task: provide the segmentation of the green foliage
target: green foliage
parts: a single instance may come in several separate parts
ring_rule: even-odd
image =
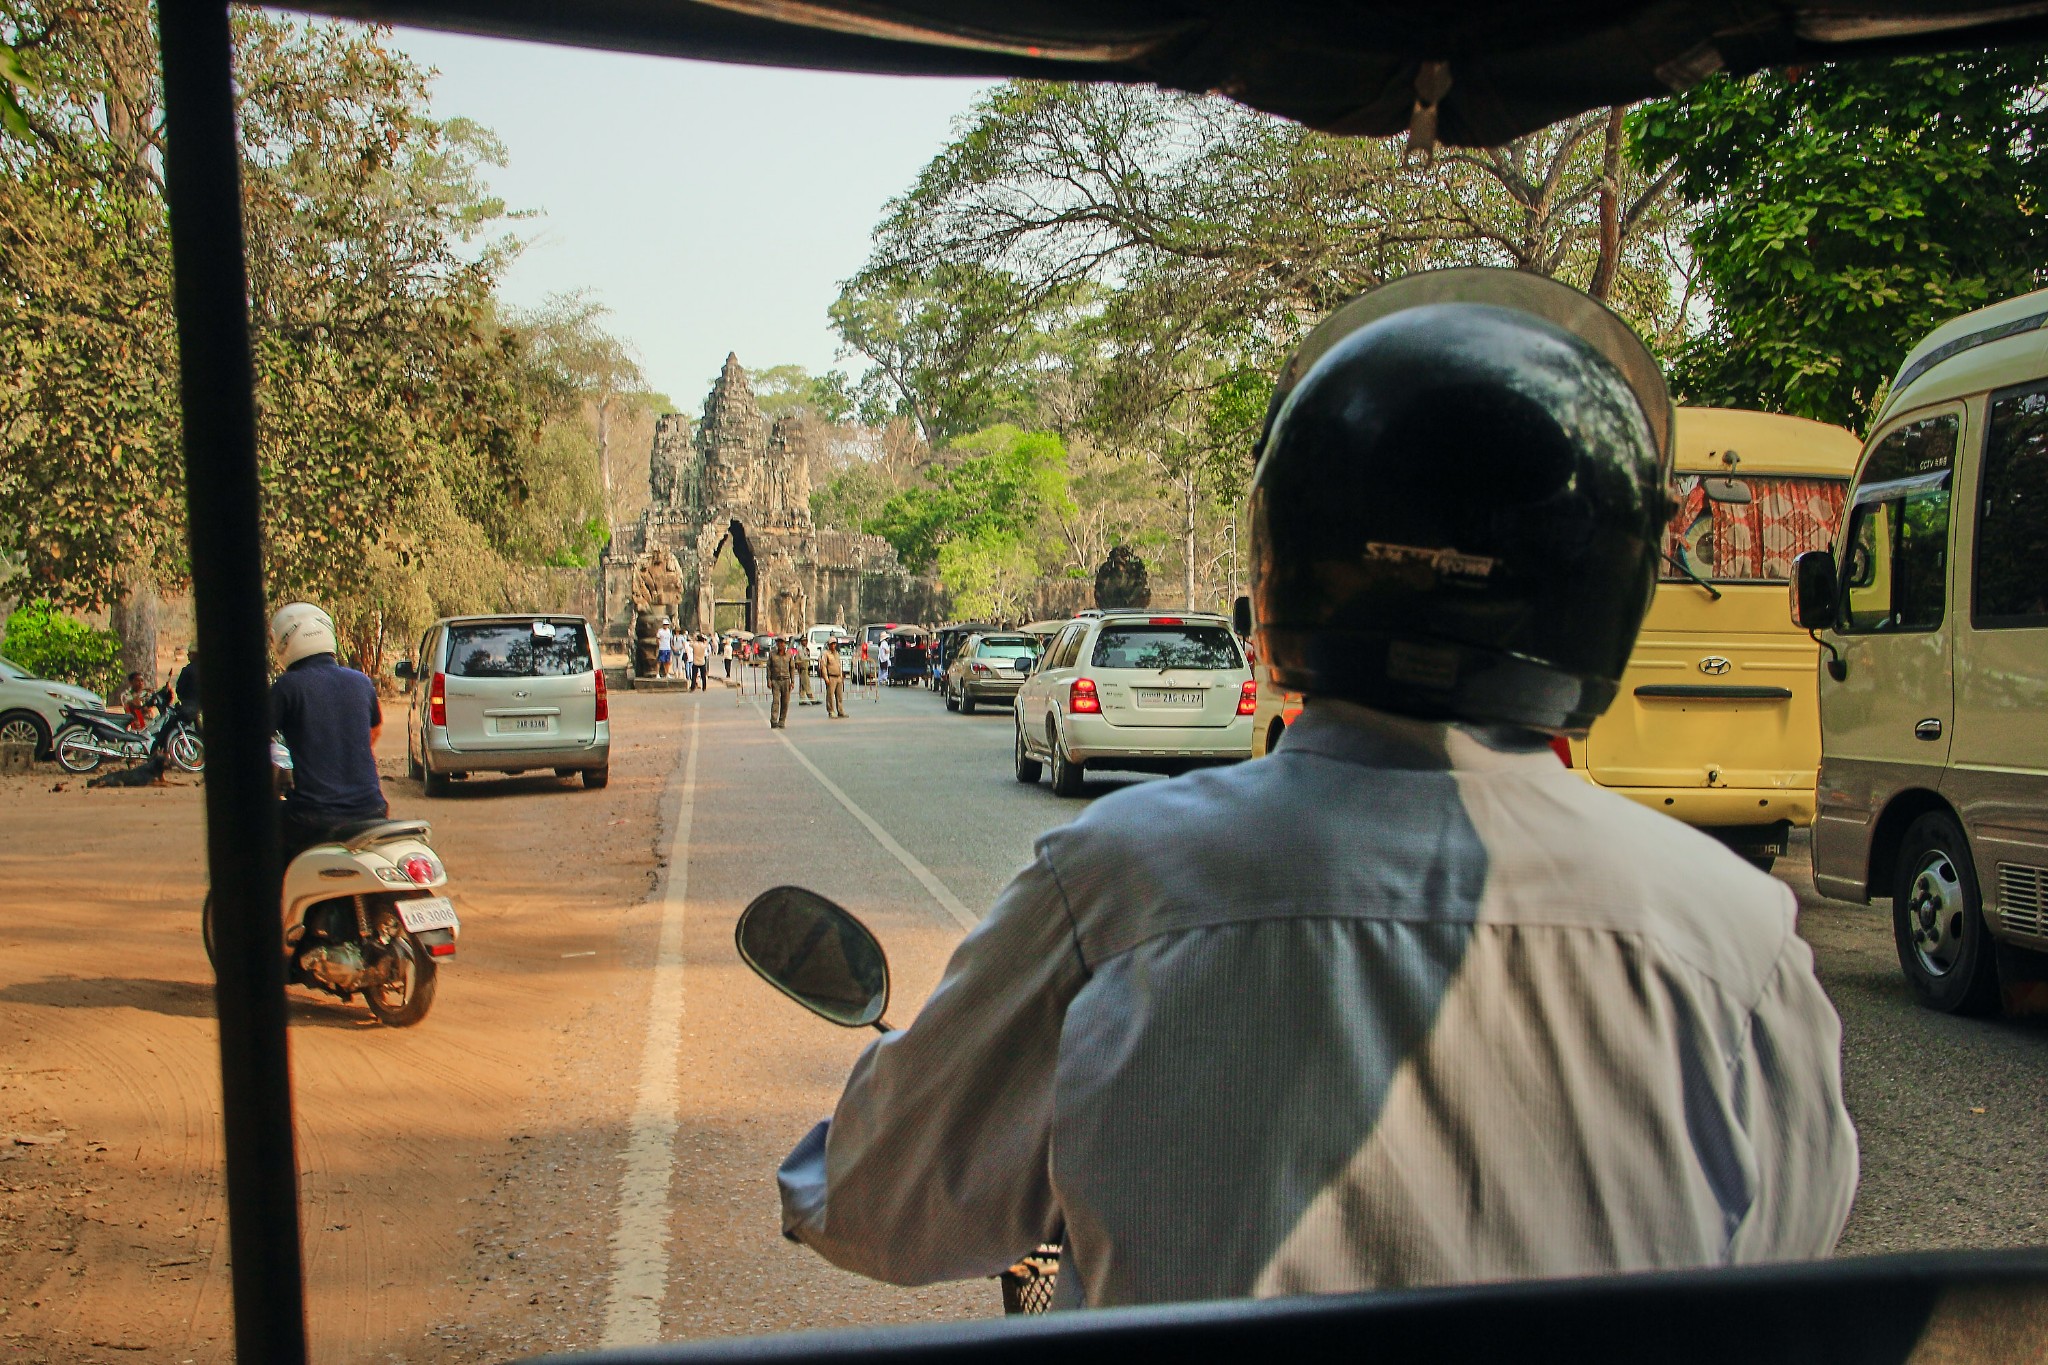
[[[602,328],[603,308],[572,294],[529,314],[503,316],[494,289],[513,252],[504,209],[482,178],[504,149],[473,122],[432,116],[427,73],[389,45],[386,30],[236,12],[234,26],[268,587],[274,598],[311,597],[330,607],[353,653],[373,663],[387,633],[408,633],[436,613],[502,607],[533,566],[590,564],[608,533],[603,454],[610,415],[656,404],[626,349]],[[183,580],[183,493],[154,33],[146,0],[18,1],[0,13],[0,40],[11,54],[0,84],[22,102],[26,127],[0,147],[0,461],[0,588],[29,589],[69,605],[100,606],[141,566],[167,589]]]
[[[823,421],[836,423],[850,420],[856,415],[860,399],[847,375],[836,368],[816,376],[797,364],[782,364],[751,372],[749,376],[759,408],[770,421],[793,412],[806,411]]]
[[[985,526],[971,534],[947,541],[936,554],[936,568],[939,578],[952,595],[953,612],[957,617],[1020,621],[1030,606],[1039,572],[1037,557],[1017,535]]]
[[[924,483],[890,497],[860,528],[888,538],[906,565],[920,571],[934,566],[943,547],[952,540],[985,541],[989,536],[1006,537],[1030,548],[1043,518],[1073,511],[1065,449],[1057,437],[1044,433],[1029,433],[1001,424],[958,441],[945,461],[935,462],[924,470]]]
[[[76,684],[109,696],[121,683],[120,640],[112,631],[94,628],[56,609],[47,598],[37,598],[18,607],[7,617],[0,646],[10,660],[39,677]]]
[[[1642,106],[1631,122],[1633,153],[1642,165],[1675,170],[1680,192],[1703,211],[1691,241],[1712,294],[1712,324],[1685,347],[1674,368],[1678,389],[1690,401],[1757,407],[1861,427],[1908,348],[1935,325],[1959,313],[2039,286],[2048,243],[2042,188],[2048,150],[2042,91],[2048,84],[2048,59],[2039,48],[2011,48],[1992,53],[1839,64],[1709,80],[1682,96]]]

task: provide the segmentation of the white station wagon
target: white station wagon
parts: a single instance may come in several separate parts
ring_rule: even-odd
[[[479,772],[512,774],[551,769],[558,776],[581,775],[585,787],[600,788],[608,782],[609,729],[607,693],[588,621],[578,616],[505,615],[448,618],[438,622],[423,635],[417,659],[398,664],[397,675],[409,683],[408,767],[429,796],[445,795],[451,779]]]
[[[1018,782],[1034,783],[1049,763],[1054,791],[1063,796],[1079,795],[1086,769],[1112,769],[1176,774],[1196,767],[1232,763],[1250,758],[1256,687],[1238,639],[1226,618],[1210,614],[1119,611],[1090,614],[1069,623],[1056,637],[1016,696],[1015,770]]]

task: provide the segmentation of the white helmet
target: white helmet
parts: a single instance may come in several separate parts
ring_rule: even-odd
[[[333,654],[338,652],[337,636],[332,620],[324,610],[311,603],[297,601],[282,608],[273,616],[270,625],[271,640],[283,667],[289,667],[301,660],[322,653]]]

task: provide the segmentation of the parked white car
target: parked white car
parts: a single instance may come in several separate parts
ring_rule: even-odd
[[[824,647],[835,638],[850,637],[850,633],[842,625],[818,624],[809,628],[804,635],[804,649],[810,668],[814,674],[818,671]]]
[[[88,689],[40,677],[0,656],[0,743],[33,743],[37,758],[51,758],[51,740],[64,723],[62,708],[71,705],[104,710],[104,698]]]
[[[1213,614],[1122,611],[1090,614],[1069,623],[1055,639],[1015,697],[1015,771],[1018,782],[1035,783],[1045,765],[1051,765],[1053,790],[1063,796],[1080,795],[1085,770],[1114,769],[1175,774],[1197,767],[1233,763],[1250,758],[1256,691],[1250,669],[1229,620]]]

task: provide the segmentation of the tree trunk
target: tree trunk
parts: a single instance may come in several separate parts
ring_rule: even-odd
[[[1198,480],[1191,473],[1182,480],[1183,504],[1184,594],[1183,610],[1196,610],[1196,576]]]
[[[1602,174],[1598,198],[1598,260],[1588,292],[1595,299],[1604,303],[1608,300],[1618,271],[1621,242],[1620,231],[1619,181],[1623,146],[1624,116],[1621,107],[1610,108],[1607,122]]]
[[[157,658],[158,636],[158,601],[155,583],[145,571],[132,571],[110,611],[110,625],[121,641],[121,665],[123,673],[140,672],[151,687],[159,682]]]
[[[596,422],[597,445],[606,518],[606,529],[608,537],[615,530],[618,518],[614,496],[612,470],[609,461],[609,432],[612,395],[606,394],[597,401]]]

